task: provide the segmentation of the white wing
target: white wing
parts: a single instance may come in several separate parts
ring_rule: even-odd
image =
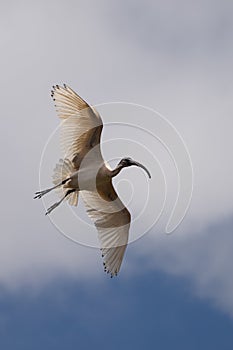
[[[80,163],[80,159],[93,147],[100,143],[101,132],[103,127],[102,121],[100,116],[94,108],[90,106],[68,86],[64,84],[64,88],[58,85],[54,86],[51,94],[55,102],[56,110],[61,121],[61,147],[65,157],[76,163],[77,167]],[[100,148],[99,150],[100,155],[102,159]]]
[[[87,210],[88,214],[94,222],[97,229],[104,262],[105,271],[111,274],[111,277],[118,274],[128,241],[128,237],[131,217],[129,212],[120,200],[115,191],[111,183],[110,182],[107,189],[106,187],[106,193],[112,193],[108,196],[108,200],[102,198],[98,192],[82,191],[81,194]]]

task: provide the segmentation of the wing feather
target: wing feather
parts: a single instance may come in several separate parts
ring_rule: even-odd
[[[87,210],[87,213],[93,221],[98,231],[98,235],[105,267],[105,271],[111,274],[111,277],[118,274],[128,242],[129,229],[130,225],[131,217],[129,212],[122,202],[121,202],[114,189],[110,181],[105,191],[114,193],[114,196],[111,197],[116,199],[112,201],[108,201],[101,197],[98,192],[82,191],[81,194]]]
[[[61,121],[61,127],[60,138],[61,146],[64,157],[72,161],[75,157],[75,156],[81,154],[81,157],[76,157],[76,161],[82,159],[90,149],[100,143],[100,139],[103,125],[100,115],[94,108],[90,106],[68,86],[64,84],[64,87],[57,85],[53,87],[51,94],[55,102],[56,110]],[[100,147],[98,150],[102,159]],[[78,168],[79,164],[73,164]]]

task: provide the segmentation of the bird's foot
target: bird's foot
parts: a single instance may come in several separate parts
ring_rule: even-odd
[[[45,214],[46,215],[50,214],[60,203],[61,202],[57,202],[55,203],[50,207],[48,208]]]
[[[51,190],[44,190],[42,191],[35,192],[34,200],[35,199],[39,199]]]

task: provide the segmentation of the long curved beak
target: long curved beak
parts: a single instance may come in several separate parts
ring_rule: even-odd
[[[137,166],[141,168],[147,173],[149,178],[151,178],[151,175],[147,168],[145,166],[138,162],[133,160],[131,163],[133,165]]]

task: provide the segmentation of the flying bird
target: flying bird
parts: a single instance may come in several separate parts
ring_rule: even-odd
[[[78,202],[79,194],[81,194],[83,200],[88,214],[93,221],[98,232],[98,236],[102,253],[104,269],[112,277],[118,275],[127,244],[131,219],[130,213],[118,196],[113,185],[112,180],[124,167],[135,166],[142,168],[151,179],[151,176],[147,168],[138,162],[128,157],[121,159],[115,169],[111,169],[110,167],[104,160],[101,153],[100,142],[103,125],[102,120],[97,110],[86,102],[68,86],[65,83],[64,86],[54,85],[51,93],[57,113],[61,121],[60,130],[61,144],[64,154],[64,158],[60,159],[54,170],[53,179],[54,186],[42,191],[36,192],[34,199],[41,197],[53,190],[59,190],[60,200],[47,209],[46,215],[50,213],[66,199],[70,205],[77,206]]]

